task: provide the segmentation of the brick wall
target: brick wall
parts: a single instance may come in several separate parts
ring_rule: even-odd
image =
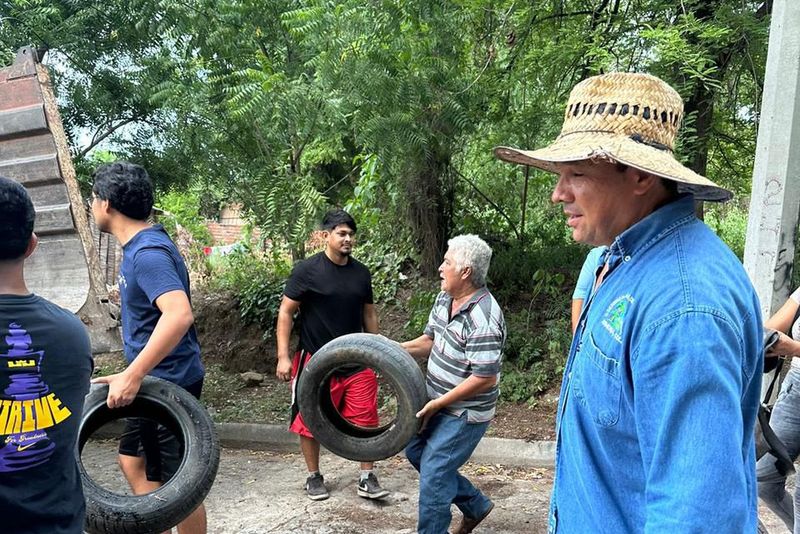
[[[243,225],[233,224],[221,224],[210,220],[206,225],[213,238],[213,245],[227,245],[235,243],[241,238],[242,234]]]

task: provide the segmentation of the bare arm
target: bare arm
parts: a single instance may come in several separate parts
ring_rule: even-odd
[[[415,339],[401,343],[402,346],[416,359],[427,359],[432,349],[433,343],[433,339],[424,334]]]
[[[110,408],[122,407],[131,403],[140,389],[143,378],[165,358],[175,348],[194,322],[191,306],[186,293],[180,290],[172,290],[156,298],[155,305],[162,313],[146,345],[132,363],[121,373],[95,379],[95,383],[106,383],[110,386],[107,403]]]
[[[578,322],[582,309],[584,299],[573,299],[571,302],[571,318],[572,334],[574,335],[577,328]]]
[[[364,304],[363,315],[364,331],[369,333],[376,334],[379,332],[379,326],[377,314],[374,304]]]
[[[489,390],[495,385],[497,380],[496,376],[483,377],[471,375],[457,386],[445,394],[438,398],[430,400],[416,415],[417,418],[423,418],[421,429],[426,426],[430,418],[439,411],[456,402],[465,399],[470,398]]]
[[[496,376],[483,377],[471,375],[457,386],[444,395],[436,399],[432,400],[429,404],[435,404],[437,411],[459,401],[470,398],[490,390],[496,384],[497,380]]]
[[[772,347],[769,352],[772,355],[784,355],[792,357],[800,357],[800,341],[794,340],[786,334],[791,327],[792,320],[794,317],[800,304],[790,298],[786,302],[776,313],[765,322],[765,326],[773,329],[779,332],[779,339]]]
[[[279,309],[276,329],[277,347],[277,356],[276,375],[279,380],[287,381],[291,379],[291,368],[292,364],[289,346],[294,315],[299,309],[301,303],[284,295]]]

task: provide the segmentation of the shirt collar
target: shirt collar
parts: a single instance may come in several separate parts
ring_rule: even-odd
[[[676,200],[661,207],[633,225],[618,236],[609,247],[609,263],[613,265],[621,261],[628,262],[653,244],[661,239],[675,228],[684,224],[695,218],[694,209],[694,197],[690,195],[683,195]]]
[[[489,292],[486,286],[483,286],[473,293],[469,300],[464,304],[457,310],[456,314],[469,311],[473,307]],[[452,306],[453,298],[448,293],[448,309]]]
[[[138,232],[127,241],[123,246],[123,250],[129,248],[139,240],[145,238],[145,236],[150,235],[149,233],[154,231],[163,233],[169,237],[162,224],[154,224],[143,229]]]

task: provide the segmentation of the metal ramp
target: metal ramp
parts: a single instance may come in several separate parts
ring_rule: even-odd
[[[59,114],[46,69],[37,62],[35,49],[27,47],[19,50],[14,64],[0,71],[0,175],[19,181],[29,191],[36,210],[35,232],[39,237],[39,248],[25,264],[25,279],[31,291],[77,314],[89,329],[94,352],[106,352],[120,349],[117,321],[109,307],[106,288],[94,250],[92,238]]]

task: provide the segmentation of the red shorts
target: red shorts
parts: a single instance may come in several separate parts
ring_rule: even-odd
[[[377,427],[379,423],[377,404],[377,397],[378,387],[377,378],[373,370],[369,368],[349,376],[343,377],[332,376],[330,383],[331,397],[334,405],[342,416],[354,425],[365,427]],[[291,386],[292,390],[292,417],[289,428],[291,432],[313,439],[313,435],[306,426],[297,407],[296,388],[298,370],[301,366],[301,352],[303,356],[302,368],[313,355],[304,351],[298,351],[293,357]]]

